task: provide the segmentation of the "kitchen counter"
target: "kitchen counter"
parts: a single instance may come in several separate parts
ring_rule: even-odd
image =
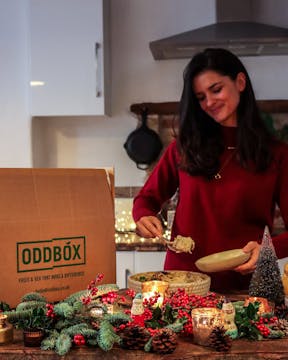
[[[171,354],[162,355],[150,353],[138,350],[126,350],[116,347],[109,351],[105,352],[99,348],[91,348],[84,346],[74,348],[64,357],[59,356],[52,351],[45,351],[38,348],[29,348],[23,346],[22,335],[21,331],[15,331],[13,344],[5,345],[0,346],[0,360],[30,360],[34,359],[41,360],[64,359],[71,360],[93,360],[91,359],[124,360],[144,359],[151,360],[159,360],[163,359],[170,360],[203,360],[208,358],[211,360],[221,359],[232,360],[253,360],[258,359],[281,360],[288,359],[288,339],[258,341],[238,340],[234,340],[230,351],[226,353],[217,352],[209,348],[193,344],[192,339],[188,338],[179,338],[176,350]]]
[[[154,238],[144,239],[145,238],[139,236],[135,233],[134,232],[126,233],[121,233],[117,232],[116,235],[116,250],[119,251],[166,251],[166,247],[158,240]]]

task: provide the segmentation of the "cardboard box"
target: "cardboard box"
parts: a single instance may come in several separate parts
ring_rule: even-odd
[[[116,275],[116,251],[114,233],[114,182],[113,171],[105,169],[0,169],[0,301],[4,301],[13,307],[19,303],[23,295],[32,291],[38,291],[51,302],[61,300],[73,293],[80,290],[86,289],[88,284],[99,272],[104,274],[104,283],[115,283]]]

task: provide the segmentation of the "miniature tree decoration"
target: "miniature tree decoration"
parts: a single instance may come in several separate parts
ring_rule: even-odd
[[[277,305],[284,302],[284,290],[277,258],[268,227],[266,226],[264,230],[259,256],[254,273],[253,273],[249,288],[249,296],[262,297],[267,299],[273,302]]]

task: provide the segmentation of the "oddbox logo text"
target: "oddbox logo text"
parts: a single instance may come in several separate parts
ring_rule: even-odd
[[[44,240],[32,242],[23,242],[17,243],[17,273],[39,270],[50,270],[50,269],[68,266],[82,265],[86,263],[86,247],[85,236],[81,237],[59,238],[48,240]]]

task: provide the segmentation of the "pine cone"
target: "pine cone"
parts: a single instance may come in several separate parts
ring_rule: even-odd
[[[217,351],[227,351],[231,348],[232,344],[232,342],[231,338],[227,335],[225,335],[226,329],[225,331],[224,327],[216,326],[212,331],[209,337],[208,341],[208,345],[212,348]]]
[[[281,330],[284,334],[284,336],[288,336],[288,321],[285,319],[278,319],[278,321],[272,325],[272,329],[275,330]]]
[[[275,316],[281,319],[288,319],[288,308],[285,304],[281,304],[281,305],[276,306],[274,312]]]
[[[119,334],[122,339],[121,344],[122,347],[126,349],[132,349],[136,350],[139,349],[143,350],[145,345],[148,341],[150,337],[150,335],[149,331],[142,327],[138,326],[129,326],[124,329],[122,333]]]
[[[175,349],[177,345],[177,337],[176,333],[172,330],[167,328],[163,328],[158,331],[156,335],[153,336],[151,343],[151,350],[159,354],[165,354],[172,353]]]

